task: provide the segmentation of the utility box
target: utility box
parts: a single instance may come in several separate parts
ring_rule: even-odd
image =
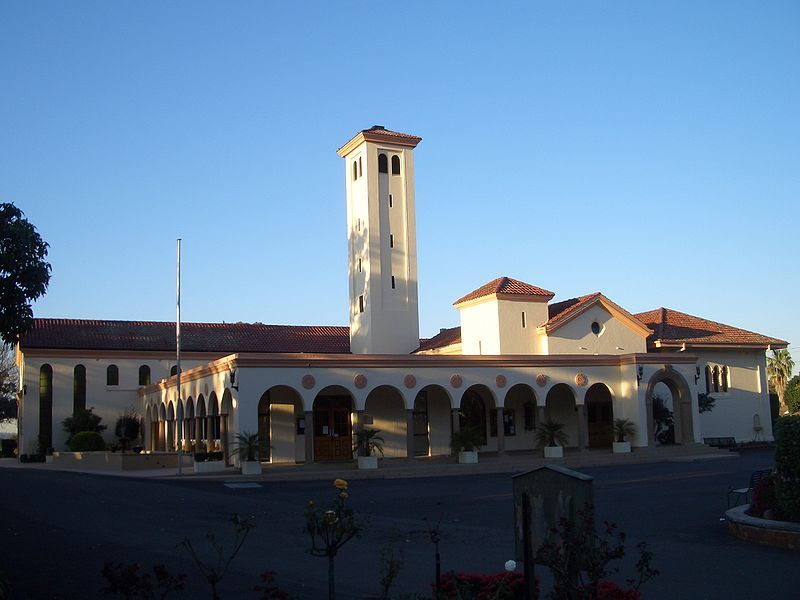
[[[593,504],[593,477],[570,469],[555,465],[547,465],[512,477],[515,515],[515,543],[517,559],[527,564],[534,559],[539,548],[550,539],[551,529],[557,526],[561,518],[575,521],[578,512],[588,504]],[[526,556],[526,537],[530,541]]]

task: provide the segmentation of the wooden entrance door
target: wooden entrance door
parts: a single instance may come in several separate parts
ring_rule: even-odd
[[[417,397],[414,407],[413,416],[413,432],[414,456],[428,456],[430,451],[428,408],[427,391],[421,391]]]
[[[608,448],[612,445],[613,439],[613,417],[612,400],[606,401],[593,401],[587,403],[588,437],[588,441],[589,447],[601,447]]]
[[[351,411],[351,402],[349,397],[335,396],[319,396],[314,403],[314,457],[316,461],[352,460],[353,455],[352,442]]]

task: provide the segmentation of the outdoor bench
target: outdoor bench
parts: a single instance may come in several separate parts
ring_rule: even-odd
[[[735,437],[708,437],[704,439],[704,444],[722,449],[731,449],[737,447],[737,443]]]

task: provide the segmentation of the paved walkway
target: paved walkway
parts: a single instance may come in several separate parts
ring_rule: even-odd
[[[237,469],[230,467],[223,472],[207,474],[195,474],[191,466],[184,467],[182,475],[178,475],[176,468],[165,468],[149,470],[116,471],[84,469],[69,469],[41,463],[20,463],[14,459],[0,459],[0,468],[27,468],[40,470],[69,471],[121,477],[146,478],[190,478],[194,480],[225,480],[235,476],[237,481],[312,481],[340,478],[353,479],[393,479],[499,473],[522,472],[548,464],[557,464],[571,468],[579,468],[665,462],[691,462],[736,458],[738,453],[715,449],[699,444],[636,449],[631,454],[613,454],[605,450],[567,450],[563,459],[544,459],[538,451],[520,451],[503,454],[491,453],[480,453],[479,463],[474,465],[460,464],[452,457],[446,456],[412,458],[388,458],[380,460],[378,470],[359,470],[354,462],[316,463],[311,465],[299,464],[264,464],[262,475],[242,476]]]

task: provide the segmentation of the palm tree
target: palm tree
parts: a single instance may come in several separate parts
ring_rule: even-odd
[[[627,438],[634,436],[636,432],[636,426],[632,421],[626,418],[617,418],[614,422],[613,427],[614,433],[617,438],[617,442],[625,442]]]
[[[773,350],[773,357],[767,357],[767,373],[770,384],[775,390],[778,396],[780,405],[779,412],[782,415],[788,413],[788,407],[785,403],[784,396],[794,366],[794,362],[788,350]]]
[[[568,437],[565,431],[565,425],[551,419],[547,419],[539,424],[536,430],[535,435],[536,440],[539,447],[565,446],[568,442]]]

